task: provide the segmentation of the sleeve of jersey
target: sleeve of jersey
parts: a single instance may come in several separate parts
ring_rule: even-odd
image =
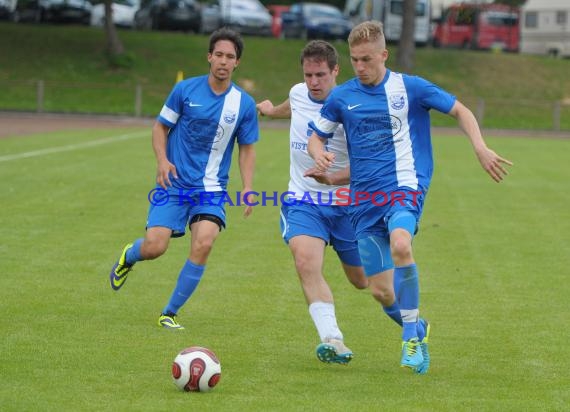
[[[308,127],[314,131],[319,137],[324,138],[332,138],[336,129],[337,129],[339,123],[328,119],[330,118],[334,118],[334,111],[333,104],[327,99],[321,110],[319,114],[315,120],[309,122]]]
[[[434,84],[420,77],[415,77],[413,81],[416,81],[418,86],[416,90],[420,90],[419,97],[422,105],[428,109],[432,108],[446,114],[451,110],[456,101],[456,97]]]
[[[243,121],[239,127],[237,138],[238,144],[253,144],[259,140],[259,129],[257,113],[255,103],[252,99],[246,106],[244,110],[244,117]]]
[[[172,129],[176,124],[180,116],[183,107],[182,90],[182,82],[178,82],[175,86],[171,92],[161,110],[157,120]]]

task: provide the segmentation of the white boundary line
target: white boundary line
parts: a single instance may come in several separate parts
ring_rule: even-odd
[[[149,135],[149,131],[141,131],[138,132],[120,135],[76,144],[43,149],[26,152],[15,154],[0,156],[0,163],[9,161],[41,156],[49,154],[59,153],[97,146],[110,143],[127,140],[134,138],[141,137]]]

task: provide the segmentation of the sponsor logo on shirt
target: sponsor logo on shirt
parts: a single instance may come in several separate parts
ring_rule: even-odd
[[[405,107],[406,103],[405,97],[402,95],[391,95],[389,99],[391,107],[395,110],[401,110]]]
[[[223,118],[224,122],[228,124],[232,124],[236,119],[237,115],[235,112],[227,112],[223,114]]]

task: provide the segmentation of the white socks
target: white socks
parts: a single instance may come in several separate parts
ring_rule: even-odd
[[[343,336],[337,324],[334,305],[333,303],[328,303],[318,301],[320,302],[315,302],[309,305],[309,311],[318,332],[321,342],[324,342],[327,338],[343,340]]]

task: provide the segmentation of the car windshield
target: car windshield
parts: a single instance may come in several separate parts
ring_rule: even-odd
[[[306,15],[312,17],[327,17],[342,18],[341,11],[331,6],[321,5],[309,5],[305,7]]]
[[[259,11],[264,9],[263,5],[260,3],[256,1],[246,0],[232,0],[227,3],[226,7],[231,7],[235,9],[237,9],[249,11]]]

